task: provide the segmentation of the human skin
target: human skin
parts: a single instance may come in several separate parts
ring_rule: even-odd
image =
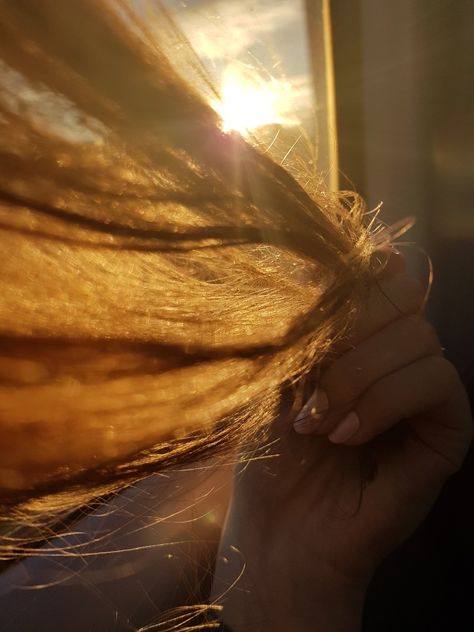
[[[275,421],[267,447],[256,453],[262,457],[243,462],[236,474],[232,502],[222,537],[211,598],[224,606],[222,618],[236,632],[305,632],[318,629],[327,632],[354,632],[359,629],[366,588],[379,562],[417,527],[432,506],[445,480],[460,467],[472,437],[472,418],[467,397],[454,367],[443,356],[437,334],[420,313],[425,295],[422,287],[403,272],[386,275],[374,286],[366,305],[339,350],[337,358],[323,370],[318,384],[327,397],[313,397],[303,412],[297,432],[285,415]],[[334,430],[348,414],[352,413],[345,432]]]

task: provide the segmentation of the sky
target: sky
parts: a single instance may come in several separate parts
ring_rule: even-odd
[[[270,149],[274,158],[286,164],[287,156],[303,159],[310,169],[315,169],[332,187],[331,175],[338,167],[329,148],[334,142],[329,122],[330,104],[327,98],[326,86],[328,66],[325,58],[313,60],[315,68],[314,74],[309,51],[307,18],[305,0],[165,0],[178,25],[185,34],[208,71],[221,96],[221,100],[210,101],[222,118],[224,131],[235,130],[245,135],[248,131]],[[312,37],[323,37],[322,23],[311,30]],[[313,0],[322,11],[322,0]],[[251,87],[260,83],[260,93]],[[314,97],[314,85],[321,100]]]
[[[270,75],[276,79],[290,84],[292,91],[292,106],[297,112],[312,107],[312,95],[303,0],[167,0],[166,4],[171,8],[180,27],[184,32],[218,84],[221,80],[225,69],[231,63],[238,63],[248,67],[259,68],[262,75]]]

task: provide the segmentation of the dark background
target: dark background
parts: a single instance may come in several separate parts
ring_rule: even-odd
[[[334,46],[337,113],[341,171],[351,177],[342,178],[341,188],[354,188],[366,198],[370,208],[384,200],[382,219],[389,224],[408,215],[417,216],[417,226],[401,240],[418,243],[401,247],[415,272],[426,279],[427,269],[423,249],[431,257],[434,275],[428,314],[438,330],[448,358],[455,364],[464,380],[472,402],[474,398],[474,251],[473,171],[474,109],[473,97],[474,73],[474,2],[470,0],[398,0],[394,2],[375,0],[331,0]],[[363,632],[444,632],[474,630],[474,454],[472,448],[462,470],[449,481],[434,509],[415,535],[383,564],[371,585],[365,611]]]

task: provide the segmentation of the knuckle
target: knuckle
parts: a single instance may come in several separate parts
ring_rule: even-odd
[[[353,371],[348,370],[348,369],[341,360],[330,366],[321,380],[321,386],[327,393],[332,405],[343,406],[356,400],[360,392],[359,384]]]
[[[403,320],[408,334],[414,337],[419,348],[427,352],[432,351],[437,353],[441,351],[441,347],[437,333],[433,326],[423,317],[418,314],[412,314],[405,317]]]
[[[438,385],[447,393],[451,392],[457,385],[459,381],[458,373],[453,364],[443,357],[439,356],[429,356],[426,361],[429,369],[430,376],[433,380],[433,383]]]

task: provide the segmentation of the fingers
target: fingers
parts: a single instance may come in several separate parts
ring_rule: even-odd
[[[370,385],[382,377],[425,356],[432,355],[441,355],[440,343],[435,331],[427,321],[419,316],[411,315],[392,322],[387,327],[371,336],[337,359],[327,370],[323,376],[320,383],[321,388],[331,393],[331,401],[333,408],[340,409],[352,404]]]
[[[438,461],[437,473],[444,476],[456,470],[462,462],[472,436],[472,420],[466,395],[456,370],[442,355],[439,341],[433,328],[420,316],[410,315],[395,320],[339,357],[321,376],[318,388],[295,420],[294,426],[297,433],[326,435],[332,443],[358,447],[381,435],[403,421],[407,439],[401,450],[405,467],[408,463],[419,472],[433,471],[434,460]],[[424,461],[426,468],[420,467]]]
[[[392,453],[391,476],[397,475],[414,489],[421,483],[422,487],[429,482],[437,486],[461,467],[473,436],[472,417],[467,397],[457,372],[453,365],[443,357],[435,355],[425,357],[375,382],[359,399],[351,411],[336,423],[335,427],[328,433],[328,439],[333,443],[351,446],[360,446],[396,427],[404,432],[398,434],[396,441],[391,441]],[[385,452],[384,459],[389,455]]]
[[[381,275],[377,284],[371,288],[369,295],[350,332],[339,346],[340,355],[331,365],[324,367],[316,391],[295,419],[294,428],[298,433],[326,435],[331,443],[358,446],[366,443],[383,434],[401,422],[400,429],[404,438],[398,444],[397,463],[416,471],[424,476],[435,471],[443,476],[459,467],[472,437],[472,419],[467,398],[456,370],[443,356],[436,332],[420,314],[425,301],[425,291],[421,284],[403,272],[395,270]],[[436,460],[438,467],[432,468]]]
[[[457,374],[452,364],[440,356],[427,356],[375,382],[358,400],[354,410],[349,413],[351,422],[347,423],[347,417],[339,422],[329,435],[329,439],[335,443],[344,443],[348,445],[360,445],[383,433],[402,420],[414,418],[438,407],[448,400],[454,390],[458,380]]]
[[[339,345],[340,350],[347,350],[381,330],[393,321],[407,315],[419,313],[425,303],[426,290],[421,283],[407,274],[403,273],[381,279],[379,283],[375,284],[371,289],[368,297],[349,335]]]
[[[384,246],[376,251],[373,255],[374,262],[381,271],[377,274],[381,278],[387,278],[393,275],[404,273],[406,270],[406,260],[402,253],[398,251],[391,246]]]
[[[374,384],[383,378],[426,356],[441,356],[440,343],[434,330],[428,322],[419,316],[408,316],[395,321],[335,360],[321,377],[317,391],[302,410],[296,422],[300,422],[296,430],[303,434],[317,433],[326,434],[332,430],[339,419],[353,408],[361,396]]]

